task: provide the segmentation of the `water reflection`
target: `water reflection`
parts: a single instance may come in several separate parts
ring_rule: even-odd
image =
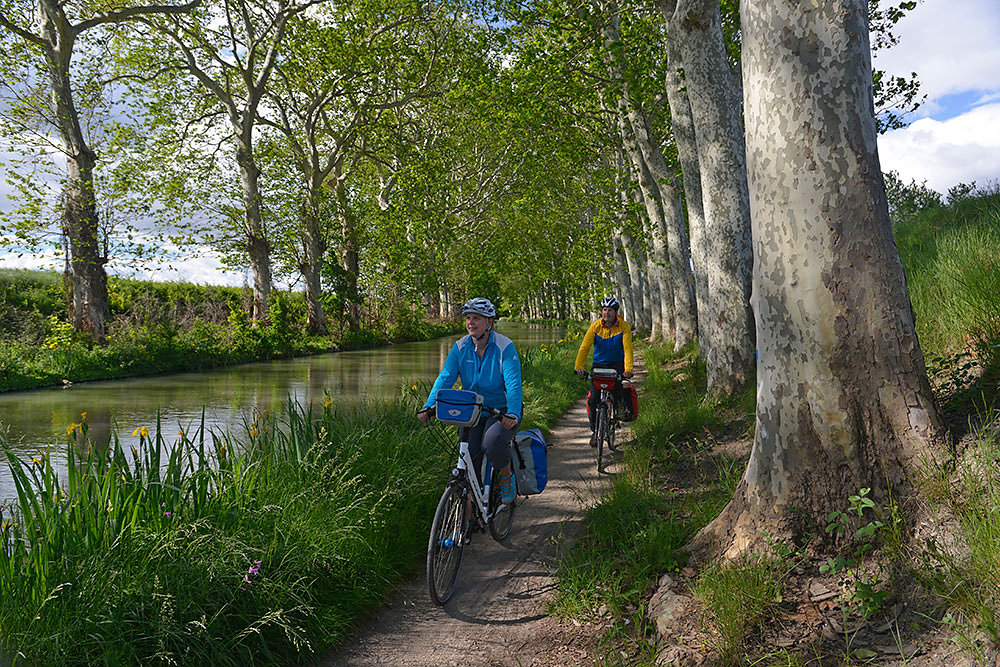
[[[77,384],[70,387],[0,395],[0,430],[19,455],[28,458],[49,447],[54,467],[64,471],[68,425],[81,422],[81,413],[86,413],[90,441],[104,447],[115,429],[126,451],[139,443],[132,431],[145,425],[152,434],[158,417],[167,443],[175,442],[181,428],[191,434],[200,424],[203,411],[206,429],[237,430],[255,412],[282,413],[289,397],[299,402],[322,403],[326,391],[335,403],[349,405],[366,399],[396,397],[405,386],[434,379],[456,337],[365,350],[246,365],[181,374]],[[563,328],[507,323],[497,328],[513,339],[520,349],[557,340],[566,333]],[[7,466],[0,466],[0,499],[12,498],[14,491]]]

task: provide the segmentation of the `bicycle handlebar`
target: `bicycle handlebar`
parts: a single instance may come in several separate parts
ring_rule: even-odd
[[[496,417],[498,420],[508,416],[512,417],[520,423],[521,420],[515,415],[511,413],[506,413],[498,409],[483,405],[482,410],[492,416]],[[436,419],[435,409],[432,405],[431,407],[423,408],[417,411],[417,415],[423,414],[427,414],[430,419]]]
[[[583,373],[580,377],[584,379],[588,380],[595,376],[589,372],[584,369]],[[616,380],[629,380],[623,374],[616,371],[615,376],[614,376]]]

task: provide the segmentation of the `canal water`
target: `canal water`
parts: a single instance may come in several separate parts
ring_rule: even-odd
[[[351,405],[360,401],[397,397],[404,387],[431,382],[439,372],[451,346],[459,335],[439,339],[377,348],[258,363],[177,374],[75,384],[69,387],[0,394],[0,434],[22,458],[30,458],[48,449],[54,467],[65,471],[67,426],[80,422],[84,412],[94,442],[106,442],[114,428],[126,451],[139,443],[133,432],[144,425],[152,435],[159,414],[162,435],[168,444],[177,440],[180,428],[192,434],[201,422],[203,411],[206,430],[241,432],[244,422],[252,421],[254,413],[282,414],[289,398],[301,404],[322,404],[326,393],[336,404]],[[563,327],[499,322],[497,330],[513,339],[519,350],[560,339],[566,333]],[[0,502],[16,496],[7,464],[0,462]]]

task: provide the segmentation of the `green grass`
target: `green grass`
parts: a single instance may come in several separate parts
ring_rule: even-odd
[[[587,509],[584,539],[564,553],[556,567],[559,591],[552,611],[563,616],[589,620],[603,604],[615,614],[616,623],[603,639],[604,664],[616,664],[619,649],[640,646],[650,630],[641,622],[630,622],[661,574],[684,562],[680,550],[691,535],[714,518],[736,490],[746,459],[705,455],[715,432],[720,440],[752,436],[755,404],[753,387],[726,400],[706,395],[704,367],[693,349],[676,355],[661,346],[643,351],[649,373],[640,395],[640,419],[632,426],[634,440],[626,445],[623,473],[613,483],[606,496]],[[947,206],[931,206],[896,225],[894,232],[906,273],[920,340],[931,372],[937,376],[936,393],[946,411],[963,412],[980,405],[980,422],[989,423],[1000,369],[1000,192],[981,192],[958,198]],[[922,576],[941,602],[951,608],[950,620],[964,645],[975,649],[975,635],[1000,645],[1000,474],[1000,445],[995,438],[982,440],[976,459],[957,483],[943,470],[932,502],[954,514],[960,523],[962,540],[969,549],[931,545]],[[810,660],[786,651],[751,659],[742,648],[747,634],[771,617],[789,567],[790,555],[751,554],[736,562],[712,565],[702,573],[695,587],[714,629],[713,647],[724,664],[801,665]],[[902,536],[885,534],[883,555],[899,552]],[[655,664],[647,650],[634,664]]]
[[[942,605],[949,609],[944,622],[950,625],[960,645],[981,662],[987,662],[990,643],[994,647],[1000,645],[1000,441],[996,432],[980,434],[975,445],[967,452],[954,473],[943,468],[935,471],[928,486],[928,495],[935,506],[949,512],[955,519],[959,541],[955,543],[941,543],[931,540],[923,552],[923,567],[918,571],[924,583]]]
[[[693,588],[694,592],[705,605],[708,617],[716,631],[715,649],[723,666],[741,664],[743,660],[742,651],[744,639],[753,629],[759,629],[764,622],[773,616],[781,599],[785,579],[792,565],[786,555],[754,553],[744,555],[733,561],[713,563],[701,573]]]
[[[996,379],[1000,372],[1000,192],[981,192],[944,207],[931,207],[896,225],[894,230],[901,260],[906,271],[909,293],[915,311],[918,336],[929,362],[930,371],[953,384],[943,397],[946,401],[975,382],[978,374],[968,373],[956,379],[955,374],[968,361],[974,360],[974,365],[981,370],[988,386],[995,391]]]
[[[124,451],[116,437],[107,449],[79,449],[75,442],[85,440],[86,422],[70,426],[68,477],[59,480],[46,454],[26,462],[5,450],[18,490],[17,507],[3,510],[0,560],[0,660],[42,665],[139,664],[298,664],[342,639],[353,623],[377,607],[399,580],[416,570],[423,557],[430,520],[453,463],[453,453],[439,442],[455,438],[454,428],[420,426],[413,414],[425,396],[408,389],[399,400],[349,411],[291,406],[282,420],[258,414],[239,437],[190,432],[168,447],[154,427],[137,451]],[[579,382],[568,370],[578,342],[571,340],[522,354],[526,394],[529,398],[525,426],[546,428],[578,397]]]

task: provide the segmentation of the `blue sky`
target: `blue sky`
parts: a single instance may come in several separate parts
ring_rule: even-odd
[[[907,14],[895,28],[901,43],[875,56],[875,66],[892,74],[908,75],[912,70],[917,73],[928,101],[915,113],[908,127],[886,133],[878,140],[882,171],[898,171],[906,183],[915,180],[943,193],[956,184],[975,182],[982,187],[1000,182],[1000,39],[1000,3],[996,0],[921,0],[916,8]]]
[[[875,66],[892,74],[906,75],[916,71],[928,100],[912,117],[907,127],[887,133],[879,138],[879,153],[883,171],[896,170],[906,182],[921,182],[943,194],[953,185],[975,181],[980,186],[997,185],[1000,181],[1000,38],[1000,0],[918,0],[918,6],[904,17],[894,30],[901,40],[895,47],[875,55]],[[244,273],[222,273],[217,258],[207,249],[203,255],[152,267],[138,276],[161,280],[186,280],[202,283],[243,284]],[[6,248],[0,248],[0,266],[32,268],[61,266],[61,258],[52,253],[45,257],[20,257]],[[8,192],[7,184],[0,177],[0,198]],[[111,265],[109,271],[118,272],[125,268]],[[9,205],[1,199],[0,206]]]

